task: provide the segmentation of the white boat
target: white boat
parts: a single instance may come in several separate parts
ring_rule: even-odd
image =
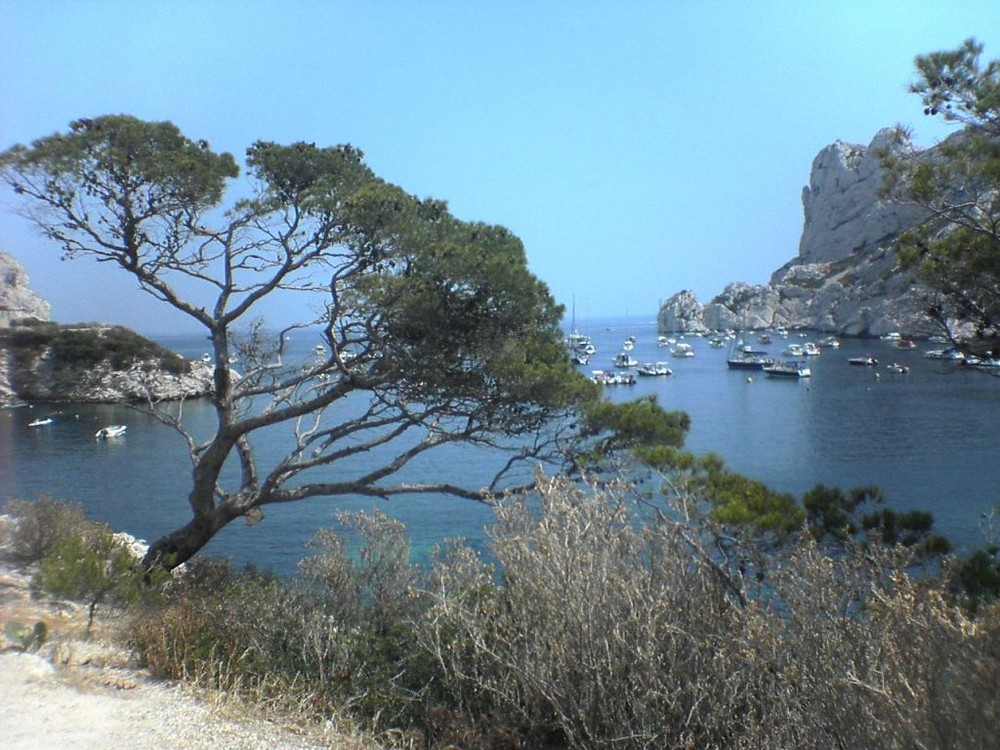
[[[834,336],[829,336],[819,341],[819,346],[827,348],[839,348],[841,344],[839,340]]]
[[[40,418],[33,421],[27,425],[31,427],[43,426],[47,425],[52,424],[54,420],[50,417],[48,418]]]
[[[645,376],[664,376],[671,375],[672,371],[665,362],[657,362],[653,363],[646,363],[638,367],[636,371],[638,375]]]
[[[908,373],[910,368],[908,366],[902,365],[898,363],[893,363],[886,366],[886,370],[893,373],[902,374]]]
[[[619,368],[628,368],[637,366],[640,363],[635,359],[626,351],[623,351],[614,357],[613,362],[613,366]]]
[[[963,361],[964,365],[971,367],[986,369],[996,369],[1000,368],[1000,359],[989,357],[983,358],[976,356],[967,356]]]
[[[95,434],[95,438],[99,440],[119,437],[127,431],[127,426],[118,424],[119,425],[110,425],[100,428]]]
[[[674,357],[685,358],[694,357],[695,353],[692,345],[684,342],[681,342],[672,348],[671,353]]]
[[[792,343],[782,350],[782,355],[792,357],[801,357],[805,355],[804,349],[802,345],[797,343]]]
[[[962,352],[954,348],[948,348],[946,349],[941,349],[929,350],[924,353],[924,358],[958,361],[964,360],[965,356]]]
[[[817,344],[813,342],[806,342],[802,348],[804,356],[819,356],[821,352]]]
[[[637,382],[634,375],[630,373],[612,373],[601,370],[592,370],[592,378],[596,383],[604,385],[633,385]]]

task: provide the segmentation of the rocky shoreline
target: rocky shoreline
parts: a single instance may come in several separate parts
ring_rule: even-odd
[[[11,376],[9,357],[0,349],[0,405],[24,402],[37,403],[141,403],[170,401],[210,396],[213,389],[213,369],[210,363],[191,361],[189,373],[169,373],[151,362],[137,362],[124,369],[116,369],[106,360],[93,367],[80,367],[19,382]]]

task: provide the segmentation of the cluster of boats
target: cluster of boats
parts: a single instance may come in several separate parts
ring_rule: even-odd
[[[574,364],[584,366],[588,364],[590,356],[596,353],[596,348],[593,344],[589,336],[574,329],[570,334],[568,338],[568,344],[570,349],[571,359]]]
[[[759,332],[753,342],[733,330],[706,335],[707,343],[714,348],[730,347],[726,362],[730,369],[757,371],[769,377],[785,379],[811,378],[812,372],[807,359],[819,356],[824,349],[839,350],[841,343],[836,336],[817,337],[814,341],[790,342],[784,345],[779,355],[772,356],[769,352],[756,346],[774,343],[771,332]],[[592,370],[592,378],[597,382],[608,385],[635,384],[638,377],[651,377],[671,375],[672,371],[665,361],[641,363],[634,355],[636,337],[628,336],[622,345],[620,352],[611,359],[611,368]],[[994,367],[1000,369],[1000,358],[966,356],[955,348],[927,350],[924,357],[950,360],[977,367]],[[911,367],[896,361],[881,366],[877,357],[870,354],[847,357],[848,365],[878,369],[874,377],[880,372],[907,374]],[[574,363],[585,366],[596,351],[588,336],[574,332],[568,339]],[[695,348],[681,336],[658,335],[657,348],[669,348],[671,356],[682,359],[695,357]],[[896,350],[906,351],[916,349],[918,344],[912,339],[894,333],[881,337]],[[780,330],[774,332],[775,337],[788,338],[787,332]],[[804,339],[806,333],[798,333]]]
[[[94,433],[95,440],[104,440],[116,438],[123,436],[127,430],[127,425],[119,424],[111,424],[101,428]],[[52,416],[47,416],[38,418],[28,423],[28,427],[41,427],[53,424],[56,419]]]

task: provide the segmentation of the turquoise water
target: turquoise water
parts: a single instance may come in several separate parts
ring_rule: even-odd
[[[923,357],[927,343],[912,351],[896,351],[888,341],[844,340],[842,347],[808,359],[813,377],[799,381],[777,380],[726,368],[726,349],[712,349],[703,338],[687,338],[697,352],[694,358],[677,359],[658,346],[653,322],[587,321],[578,327],[591,335],[599,351],[584,370],[608,369],[626,335],[637,336],[634,357],[641,362],[667,359],[674,375],[663,378],[639,378],[635,386],[608,386],[607,393],[614,401],[652,392],[665,407],[686,410],[693,418],[687,446],[698,453],[714,451],[733,468],[798,496],[817,483],[847,487],[876,484],[884,490],[892,508],[922,508],[935,514],[937,528],[962,546],[980,543],[979,518],[1000,500],[1000,379]],[[172,430],[124,406],[62,406],[52,425],[30,428],[27,423],[54,410],[41,406],[0,411],[0,499],[48,496],[81,501],[91,516],[148,540],[184,522],[189,469],[184,442]],[[208,552],[289,572],[303,555],[306,540],[339,510],[379,507],[405,522],[418,555],[445,538],[462,536],[481,546],[492,511],[482,504],[445,497],[416,497],[387,501],[338,498],[265,508],[265,522],[253,527],[236,522],[211,543]],[[418,470],[429,475],[478,479],[482,457],[468,448],[433,455]],[[895,360],[911,368],[905,375],[847,365],[847,358],[869,352],[886,364]],[[207,404],[185,403],[185,419],[198,432],[211,428],[212,414]],[[191,358],[205,351],[203,340],[190,337],[159,337],[160,342]],[[109,423],[126,423],[130,429],[122,440],[94,441],[94,430]],[[768,348],[773,355],[790,342],[778,338]],[[265,444],[261,454],[275,453],[278,446]],[[300,345],[305,350],[314,343],[304,339]]]

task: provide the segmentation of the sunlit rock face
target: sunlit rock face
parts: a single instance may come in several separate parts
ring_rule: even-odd
[[[681,333],[707,331],[704,321],[704,311],[695,294],[687,290],[683,290],[675,294],[662,305],[658,313],[658,330],[662,332],[674,332]]]
[[[937,332],[925,315],[928,292],[900,269],[891,247],[899,233],[916,225],[925,216],[919,208],[891,203],[878,196],[883,174],[879,155],[888,147],[917,151],[908,141],[894,142],[891,130],[882,130],[867,147],[839,141],[821,150],[813,161],[809,182],[802,194],[804,220],[797,256],[775,271],[767,285],[751,285],[741,282],[730,283],[719,295],[703,305],[687,290],[671,297],[662,305],[658,318],[661,331],[788,328],[807,329],[852,336],[878,336],[896,330],[916,337]]]
[[[213,393],[212,366],[201,362],[192,362],[190,371],[183,373],[174,373],[155,367],[151,362],[138,362],[119,370],[106,361],[94,366],[74,368],[55,368],[42,356],[31,368],[15,369],[12,375],[14,390],[19,399],[31,402],[66,403],[145,403],[205,397]]]
[[[10,255],[0,252],[0,327],[7,327],[27,320],[46,321],[50,320],[50,305],[30,288],[28,275],[22,265]]]
[[[804,221],[796,262],[800,264],[821,263],[837,261],[887,245],[900,232],[914,225],[924,217],[923,210],[913,206],[905,206],[882,199],[878,194],[882,181],[880,154],[892,146],[892,131],[887,129],[879,132],[867,147],[838,141],[820,151],[813,161],[808,186],[803,188],[802,197]],[[893,147],[913,149],[909,143]]]

